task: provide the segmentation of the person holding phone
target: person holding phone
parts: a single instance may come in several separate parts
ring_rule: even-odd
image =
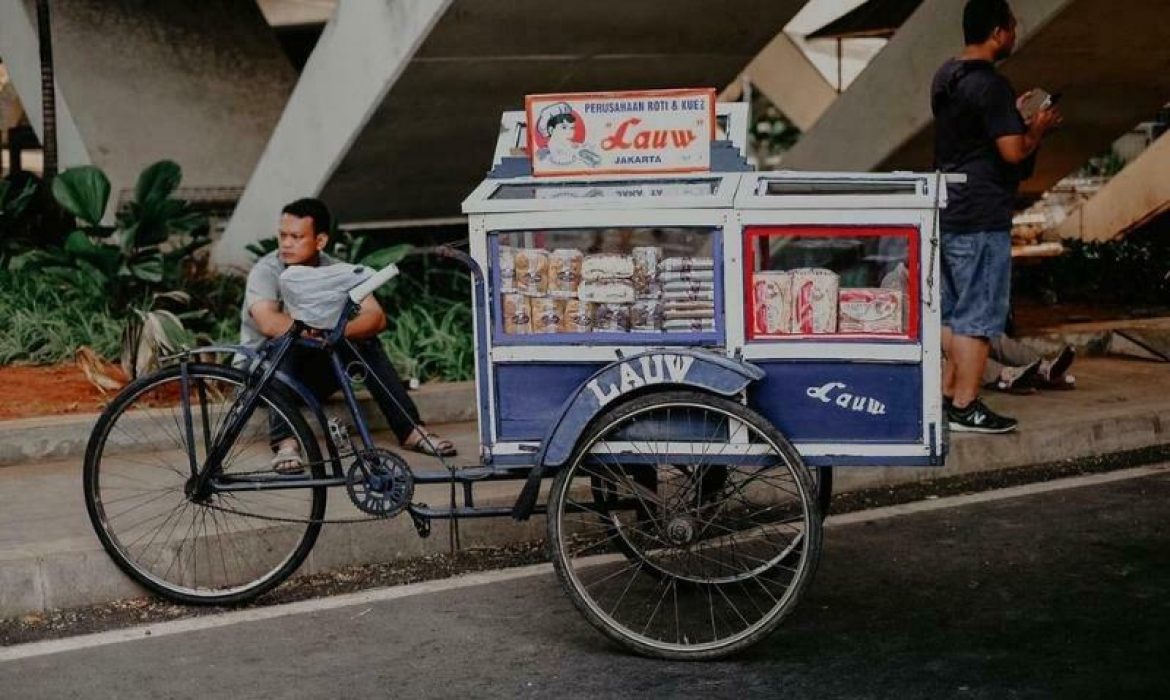
[[[1017,20],[1006,0],[967,0],[963,15],[964,49],[958,57],[946,61],[935,74],[931,89],[931,104],[936,123],[935,167],[944,172],[966,174],[967,182],[948,184],[948,206],[940,212],[942,279],[942,344],[946,360],[943,379],[944,405],[951,430],[984,433],[1005,433],[1016,429],[1017,420],[992,411],[978,398],[989,350],[989,340],[1003,334],[1010,305],[1011,223],[1019,181],[1030,175],[1036,152],[1044,136],[1062,120],[1054,104],[1039,110],[1027,121],[1019,110],[1026,95],[1018,98],[1008,80],[996,70],[996,63],[1010,56],[1016,42]]]

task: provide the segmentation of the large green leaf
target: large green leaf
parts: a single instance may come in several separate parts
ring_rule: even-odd
[[[93,242],[84,231],[75,230],[66,239],[64,247],[65,251],[71,255],[86,260],[108,275],[113,275],[120,265],[121,257],[117,247]]]
[[[152,203],[165,201],[174,191],[180,183],[182,178],[182,170],[178,164],[170,160],[163,160],[153,164],[145,169],[138,178],[135,190],[135,201],[144,206],[148,206]]]
[[[99,224],[105,211],[110,195],[110,182],[101,170],[93,166],[80,166],[63,171],[52,182],[52,192],[55,199],[71,214],[86,223],[95,226]]]
[[[128,271],[133,277],[146,282],[157,283],[162,281],[163,275],[163,258],[161,253],[156,250],[149,250],[135,255],[127,264]]]

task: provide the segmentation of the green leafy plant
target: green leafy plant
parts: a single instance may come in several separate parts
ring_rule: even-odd
[[[95,288],[77,287],[54,277],[39,275],[22,275],[0,270],[0,320],[0,364],[21,363],[55,363],[71,359],[79,346],[88,345],[105,357],[115,357],[119,351],[124,323],[111,315],[99,290]]]
[[[43,273],[72,284],[100,288],[114,315],[125,318],[122,357],[130,362],[123,368],[133,376],[156,365],[159,352],[174,350],[190,340],[179,314],[165,306],[189,303],[189,297],[173,292],[183,281],[184,260],[209,243],[206,218],[172,195],[181,181],[181,168],[173,162],[163,160],[147,167],[138,178],[133,199],[116,217],[116,226],[102,225],[111,194],[110,181],[100,169],[90,166],[69,169],[53,180],[52,191],[55,200],[78,221],[78,228],[69,234],[61,248],[29,251],[12,262],[14,270]]]
[[[34,244],[33,236],[35,228],[35,223],[29,213],[39,189],[39,181],[30,177],[20,185],[9,179],[0,179],[0,269],[6,268],[12,256],[23,251]]]

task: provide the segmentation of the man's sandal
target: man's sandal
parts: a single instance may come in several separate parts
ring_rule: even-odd
[[[442,438],[437,434],[429,432],[421,432],[422,437],[417,440],[409,444],[403,444],[404,448],[418,453],[434,457],[451,457],[457,455],[457,451],[454,445],[450,440]]]
[[[272,460],[273,469],[277,474],[284,475],[296,475],[304,473],[305,469],[304,459],[298,446],[294,445],[284,445],[280,446]]]

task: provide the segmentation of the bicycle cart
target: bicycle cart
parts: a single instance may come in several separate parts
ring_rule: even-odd
[[[940,391],[937,211],[945,202],[945,178],[935,174],[752,173],[743,156],[746,112],[742,105],[715,105],[710,91],[531,98],[525,113],[505,113],[492,171],[463,204],[469,218],[470,255],[448,248],[432,251],[464,262],[472,275],[480,459],[475,465],[419,470],[373,441],[349,382],[340,382],[357,434],[352,437],[298,382],[275,368],[296,343],[323,348],[340,380],[364,371],[337,359],[347,313],[395,272],[387,267],[350,291],[338,321],[317,338],[301,323],[259,351],[233,347],[202,348],[180,355],[172,366],[127,386],[94,428],[85,460],[85,497],[96,532],[116,563],[143,586],[170,599],[193,604],[245,603],[277,585],[303,563],[325,520],[326,488],[341,487],[370,518],[408,514],[424,536],[433,520],[546,514],[550,557],[568,595],[590,623],[627,649],[662,658],[713,658],[743,649],[769,634],[798,601],[816,569],[833,466],[941,466],[946,450]],[[637,143],[633,132],[611,141],[578,137],[565,151],[552,142],[556,113],[572,114],[589,129],[615,129],[632,118],[651,125],[662,110],[620,113],[658,99],[686,106],[663,133],[667,167],[615,166],[599,153],[605,144]],[[291,477],[272,472],[269,436],[279,428],[300,442],[310,473]],[[524,481],[510,506],[477,506],[472,491],[481,481]],[[414,502],[414,486],[422,482],[462,486],[462,501],[439,509]],[[690,122],[712,128],[694,160],[670,151],[671,134]],[[197,361],[207,351],[248,356],[244,369]]]

